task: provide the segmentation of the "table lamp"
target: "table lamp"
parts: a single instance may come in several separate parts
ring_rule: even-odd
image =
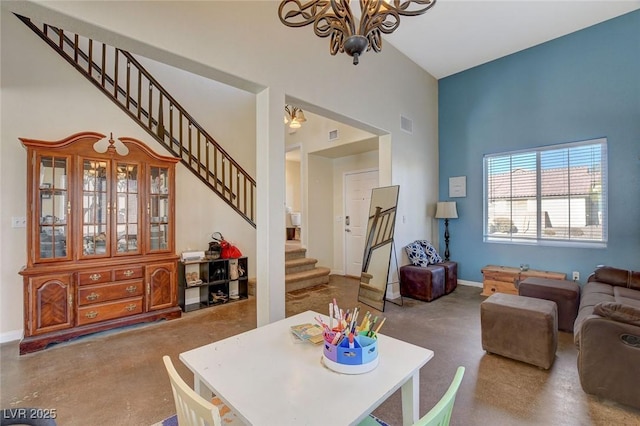
[[[458,218],[456,206],[456,202],[437,202],[437,206],[436,211],[435,218],[440,219],[445,219],[445,230],[444,234],[445,246],[445,261],[448,261],[450,257],[449,246],[449,238],[448,223],[449,219],[453,219]]]

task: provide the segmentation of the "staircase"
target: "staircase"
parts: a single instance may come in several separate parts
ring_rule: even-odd
[[[193,173],[255,229],[256,182],[195,120],[129,52],[44,23],[36,23],[24,16],[14,15],[20,20],[137,123]],[[304,257],[307,249],[299,248],[286,250],[286,292],[328,283],[330,269],[323,267],[315,267],[317,260]],[[255,294],[255,282],[250,282],[250,294]]]
[[[299,246],[292,246],[287,244],[285,251],[285,291],[288,292],[325,284],[329,283],[329,277],[330,269],[325,267],[316,267],[317,259],[306,258],[306,249]],[[256,279],[249,279],[248,288],[249,295],[256,296]]]
[[[328,283],[330,270],[329,268],[316,266],[317,260],[306,257],[306,249],[301,247],[291,247],[287,246],[285,253],[285,291],[288,292],[302,289]]]
[[[255,228],[256,182],[195,120],[129,52],[46,24],[36,24],[29,18],[15,15],[26,25],[109,98],[174,156],[180,158],[183,164],[251,225]]]

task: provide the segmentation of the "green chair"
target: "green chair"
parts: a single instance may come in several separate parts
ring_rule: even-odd
[[[450,422],[456,395],[464,376],[465,368],[460,365],[457,370],[453,380],[446,392],[437,404],[424,416],[417,421],[413,426],[448,426]],[[380,421],[373,416],[371,414],[361,422],[358,426],[379,426],[381,425]]]

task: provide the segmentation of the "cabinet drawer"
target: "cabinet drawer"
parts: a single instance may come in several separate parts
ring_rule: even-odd
[[[137,280],[133,281],[80,287],[78,291],[78,304],[81,306],[114,300],[128,298],[136,296],[142,296],[144,291],[143,280]]]
[[[514,284],[501,281],[489,280],[484,280],[483,285],[483,291],[482,295],[488,296],[496,292],[500,293],[504,293],[517,295],[518,291]]]
[[[107,282],[112,281],[111,276],[112,272],[109,268],[105,270],[98,270],[83,272],[78,273],[78,281],[79,285],[87,285],[103,283]]]
[[[127,280],[134,279],[142,278],[144,275],[144,266],[135,266],[131,267],[116,269],[114,271],[114,280],[117,281]]]
[[[118,318],[142,313],[143,305],[143,296],[127,299],[80,307],[78,310],[78,325],[84,325]]]

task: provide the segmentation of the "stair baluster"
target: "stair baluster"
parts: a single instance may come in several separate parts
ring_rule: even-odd
[[[94,40],[75,34],[72,39],[66,35],[64,30],[43,24],[41,29],[28,18],[16,14],[18,18],[121,108],[163,146],[174,155],[181,158],[181,162],[193,172],[204,184],[208,186],[249,223],[255,228],[255,181],[184,109],[129,52],[101,43],[100,65],[94,59]],[[178,110],[177,120],[178,134],[174,132],[174,108]],[[120,69],[121,56],[124,57],[126,65],[124,72]],[[113,62],[113,73],[110,77],[108,70],[110,61]],[[183,131],[183,121],[187,123],[187,136]],[[165,114],[168,114],[169,130],[165,124]],[[124,88],[120,86],[121,78],[125,80]],[[223,171],[218,174],[219,163]],[[147,108],[142,108],[146,100]],[[194,127],[197,135],[193,136]],[[233,177],[236,173],[235,186]],[[136,92],[132,94],[132,86]]]

